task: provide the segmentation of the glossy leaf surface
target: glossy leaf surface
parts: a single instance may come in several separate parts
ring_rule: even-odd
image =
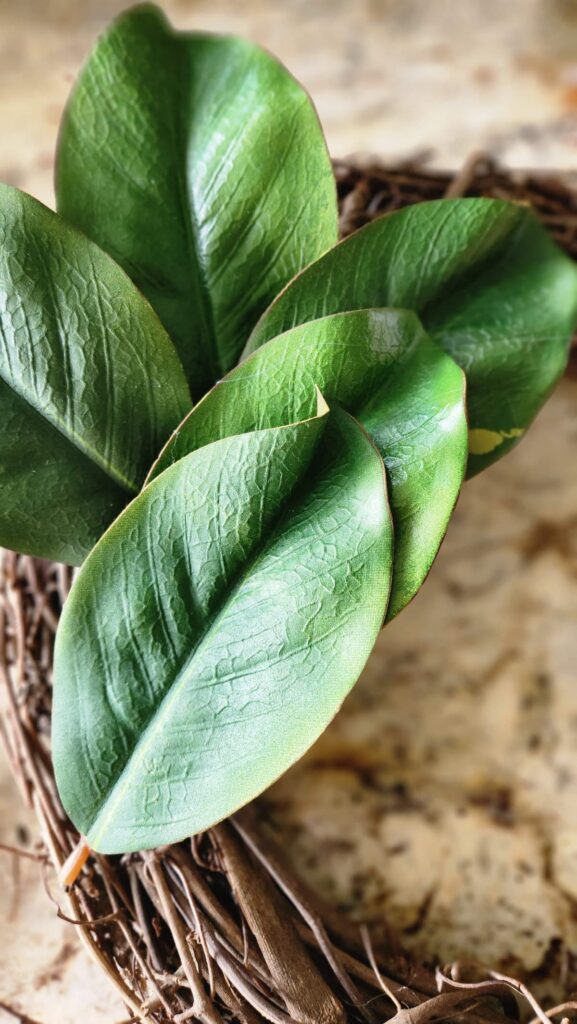
[[[3,184],[0,188],[0,492],[0,544],[27,553],[75,564],[81,561],[119,511],[139,489],[152,459],[191,404],[184,375],[173,345],[151,309],[121,269],[109,257],[37,201]]]
[[[92,848],[112,853],[174,842],[211,825],[259,793],[301,756],[328,724],[361,671],[382,622],[390,586],[392,534],[381,458],[354,420],[339,410],[297,424],[230,437],[193,452],[156,478],[124,512],[86,560],[65,607],[56,644],[53,749],[58,787],[67,811]]]
[[[468,408],[471,431],[469,473],[474,473],[494,461],[513,446],[534,417],[566,364],[567,350],[577,311],[577,268],[555,245],[527,207],[490,199],[458,199],[420,203],[378,219],[350,236],[294,279],[261,318],[246,348],[247,354],[296,325],[337,312],[374,306],[396,306],[417,310],[427,331],[465,370],[468,387]]]
[[[58,211],[96,241],[124,267],[154,307],[178,348],[195,400],[235,364],[257,318],[288,280],[337,241],[336,191],[332,169],[316,113],[305,91],[277,61],[252,43],[234,38],[173,32],[158,9],[143,5],[119,17],[98,43],[76,85],[62,124],[57,165]]]
[[[467,430],[463,372],[424,332],[415,314],[400,310],[362,310],[311,321],[275,338],[236,368],[199,403],[170,440],[151,473],[152,477],[191,451],[220,438],[247,431],[275,426],[310,415],[315,384],[330,404],[337,402],[354,415],[370,434],[388,469],[390,498],[395,526],[395,561],[389,618],[401,610],[416,593],[430,568],[443,537],[465,473],[467,453]]]

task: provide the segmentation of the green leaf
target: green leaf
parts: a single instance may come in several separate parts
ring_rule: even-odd
[[[65,808],[92,848],[108,853],[128,851],[178,841],[210,826],[258,794],[304,753],[330,721],[360,673],[380,628],[389,593],[392,537],[381,458],[353,419],[337,409],[327,416],[326,409],[307,422],[230,437],[189,454],[154,480],[116,521],[88,558],[66,603],[56,643],[53,751],[58,786]]]
[[[246,348],[248,354],[270,339],[296,325],[337,312],[374,306],[397,306],[416,310],[431,335],[467,373],[471,455],[469,473],[477,472],[509,450],[531,422],[565,366],[568,344],[577,315],[577,268],[555,245],[527,207],[490,199],[460,199],[421,203],[378,219],[350,236],[294,279],[260,319]]]
[[[463,372],[424,332],[415,313],[399,310],[365,310],[329,316],[303,325],[273,339],[234,370],[201,401],[173,435],[148,477],[152,478],[180,458],[214,440],[247,431],[277,426],[310,415],[315,384],[330,403],[338,402],[361,422],[383,457],[389,475],[390,497],[395,527],[394,576],[388,618],[396,614],[412,599],[429,571],[447,527],[465,473],[467,453],[467,430]]]
[[[112,25],[97,45],[77,83],[62,124],[57,164],[58,211],[107,250],[127,271],[152,304],[177,346],[195,399],[236,363],[256,319],[290,278],[337,240],[336,190],[332,169],[317,116],[306,93],[282,66],[254,44],[235,38],[173,32],[158,9],[145,5],[128,12]]]
[[[0,544],[26,553],[78,564],[129,499],[138,491],[150,464],[171,431],[191,406],[187,386],[176,352],[155,315],[120,268],[109,257],[38,202],[15,189],[0,184],[0,526]]]

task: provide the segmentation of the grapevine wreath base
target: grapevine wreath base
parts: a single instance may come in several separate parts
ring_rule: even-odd
[[[289,870],[256,808],[247,808],[231,819],[186,843],[123,857],[92,856],[76,885],[62,897],[62,912],[74,923],[85,946],[119,991],[133,1018],[161,1024],[190,1020],[213,1024],[228,1021],[315,1024],[394,1020],[398,1024],[454,1020],[482,1024],[530,1016],[535,1022],[572,1013],[577,1003],[543,1010],[523,984],[492,971],[472,981],[455,964],[448,974],[410,961],[393,940],[375,950],[366,929],[360,929],[321,904]],[[0,568],[0,685],[3,691],[0,731],[16,781],[38,817],[47,860],[59,870],[80,839],[59,804],[50,757],[51,658],[57,621],[71,582],[71,569],[3,552]],[[408,167],[389,169],[338,162],[335,166],[341,210],[341,230],[344,235],[386,211],[418,201],[450,195],[488,195],[530,202],[560,244],[577,257],[577,195],[556,179],[535,175],[507,175],[482,158],[473,158],[456,177]]]

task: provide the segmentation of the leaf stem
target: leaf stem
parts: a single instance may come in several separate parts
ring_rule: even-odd
[[[62,885],[66,887],[71,886],[75,883],[91,853],[90,847],[84,837],[80,837],[80,840],[66,859],[63,864],[58,874],[59,879]]]

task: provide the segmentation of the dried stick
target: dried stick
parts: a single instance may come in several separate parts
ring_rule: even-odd
[[[250,808],[245,808],[230,820],[256,858],[264,865],[269,874],[301,915],[312,932],[321,950],[339,982],[354,1004],[358,1006],[363,1002],[359,992],[339,960],[338,954],[333,947],[323,922],[308,900],[304,888],[297,879],[291,876],[270,844],[261,836],[257,837],[254,811]],[[372,1015],[365,1009],[363,1014],[370,1020]]]
[[[223,853],[225,864],[237,902],[249,927],[254,934],[275,985],[283,995],[289,1012],[307,1024],[343,1024],[345,1019],[343,1008],[313,964],[290,921],[280,895],[267,874],[257,869],[236,838],[229,825],[224,824],[212,830]],[[283,948],[283,957],[279,960],[278,951]]]
[[[190,950],[186,934],[179,915],[176,911],[161,865],[154,854],[150,854],[144,859],[157,891],[164,915],[173,935],[175,944],[177,950],[193,995],[193,1002],[190,1017],[195,1017],[204,1024],[223,1024],[222,1018],[207,994],[204,983]]]

